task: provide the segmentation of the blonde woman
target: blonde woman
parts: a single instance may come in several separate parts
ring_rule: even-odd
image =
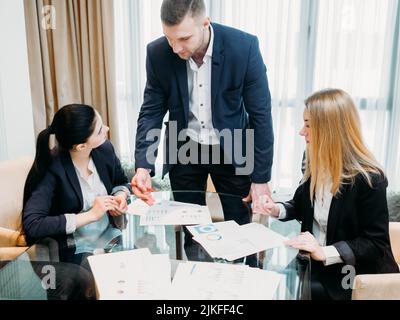
[[[265,214],[284,220],[296,219],[302,222],[301,234],[287,242],[288,246],[309,252],[312,259],[311,274],[311,293],[313,299],[351,299],[351,290],[341,284],[344,276],[349,272],[342,268],[346,265],[353,266],[356,274],[371,273],[391,273],[400,271],[392,255],[388,229],[388,213],[386,195],[387,182],[384,172],[364,143],[361,134],[358,112],[351,98],[346,92],[336,89],[327,89],[314,94],[305,100],[304,125],[300,132],[307,144],[304,176],[302,182],[296,191],[293,199],[285,203],[274,203],[270,197],[264,198],[263,209]]]

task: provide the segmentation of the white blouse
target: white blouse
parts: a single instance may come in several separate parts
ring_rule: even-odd
[[[332,182],[330,182],[323,187],[319,189],[316,194],[314,205],[314,214],[312,232],[317,241],[322,248],[325,254],[326,258],[323,265],[330,265],[339,263],[343,262],[338,251],[333,245],[327,246],[326,245],[327,226],[328,222],[330,208],[332,201],[333,195],[331,191],[332,186]],[[286,216],[286,210],[283,204],[278,204],[280,210],[279,219],[284,219]]]
[[[92,252],[97,248],[103,247],[113,239],[121,234],[120,230],[112,227],[109,221],[108,215],[105,213],[101,219],[76,229],[76,214],[65,214],[67,222],[66,225],[66,234],[73,234],[76,247],[76,254],[86,252]],[[76,166],[75,168],[82,192],[83,200],[83,207],[82,212],[85,212],[91,209],[96,197],[109,195],[100,177],[91,157],[87,168],[92,172],[86,179]]]

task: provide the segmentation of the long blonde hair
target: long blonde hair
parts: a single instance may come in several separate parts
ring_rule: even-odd
[[[335,196],[339,194],[341,185],[347,183],[354,183],[355,177],[361,173],[372,188],[370,173],[383,174],[383,170],[372,154],[365,145],[362,138],[360,122],[358,113],[354,103],[349,94],[339,89],[326,89],[315,93],[305,100],[305,104],[310,114],[310,124],[311,142],[307,145],[305,169],[303,180],[304,182],[310,179],[310,198],[312,203],[317,190],[327,183],[327,179],[331,179],[332,183],[331,193]]]

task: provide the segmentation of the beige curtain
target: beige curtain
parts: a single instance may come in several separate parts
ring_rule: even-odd
[[[82,103],[94,106],[102,116],[104,122],[110,126],[111,138],[117,150],[119,151],[116,108],[116,89],[115,72],[113,0],[24,0],[30,73],[35,130],[36,135],[47,126],[51,121],[55,112],[63,106],[72,103]]]

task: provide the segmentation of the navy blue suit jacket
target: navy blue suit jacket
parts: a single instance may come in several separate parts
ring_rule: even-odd
[[[273,155],[273,132],[271,110],[271,100],[266,73],[266,69],[260,51],[257,37],[235,29],[217,24],[212,24],[214,32],[214,39],[212,61],[211,99],[212,109],[212,120],[214,128],[220,131],[227,128],[231,133],[235,129],[254,129],[254,146],[250,146],[254,151],[254,169],[251,175],[252,182],[263,183],[270,180]],[[186,61],[175,55],[164,36],[149,44],[147,48],[147,58],[146,62],[147,80],[144,96],[144,101],[139,115],[136,139],[135,162],[136,168],[150,168],[154,173],[154,163],[147,158],[146,154],[153,142],[146,139],[147,133],[152,129],[161,129],[165,114],[169,111],[169,122],[167,123],[166,142],[167,151],[171,142],[168,139],[168,123],[176,120],[178,132],[188,127],[189,99]],[[164,167],[163,174],[169,171],[172,166],[168,159],[164,159]],[[239,146],[246,151],[244,132],[241,137]],[[234,166],[240,166],[231,154],[226,154],[226,148],[224,152],[233,162]],[[225,141],[220,141],[223,148]]]
[[[71,213],[80,213],[83,208],[83,197],[78,178],[72,161],[69,152],[61,151],[58,154],[54,155],[53,160],[44,177],[32,193],[24,207],[23,214],[23,228],[29,244],[41,238],[48,237],[53,237],[58,241],[62,248],[66,247],[66,242],[68,237],[73,237],[66,235],[66,219],[64,214]],[[115,153],[114,149],[110,141],[106,141],[100,147],[93,149],[91,155],[99,175],[109,195],[114,187],[122,185],[129,187],[128,180]]]

